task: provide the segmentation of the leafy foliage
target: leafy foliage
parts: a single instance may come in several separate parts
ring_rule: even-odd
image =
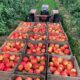
[[[15,27],[18,23],[19,21],[24,20],[25,20],[25,16],[27,15],[29,11],[33,6],[34,5],[39,1],[35,0],[30,0],[32,1],[28,0],[0,0],[0,35],[8,32],[10,28],[15,28]]]
[[[65,7],[61,6],[61,3],[58,1],[57,2],[59,6],[60,13],[63,19],[62,24],[64,29],[68,37],[71,49],[71,47],[73,53],[75,57],[76,56],[78,62],[80,67],[80,46],[79,46],[79,42],[78,41],[79,39],[78,38],[77,39],[75,35],[72,35],[78,31],[76,30],[75,32],[72,32],[74,27],[75,29],[79,26],[76,26],[76,20],[74,20],[74,17],[70,15],[69,13]],[[80,30],[80,28],[78,30]],[[59,0],[62,1],[62,0]],[[64,1],[64,0],[63,1]],[[70,0],[71,1],[71,0]],[[80,31],[79,32],[80,32]]]
[[[74,22],[75,21],[77,26],[78,26],[77,30],[79,30],[77,32],[80,36],[80,30],[79,32],[80,28],[80,2],[79,2],[76,0],[60,0],[61,2],[66,8],[74,18]]]

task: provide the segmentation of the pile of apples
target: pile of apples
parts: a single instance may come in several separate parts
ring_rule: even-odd
[[[77,72],[75,68],[74,67],[74,62],[71,61],[73,60],[62,59],[64,58],[52,56],[49,62],[49,69],[50,73],[57,75],[67,76],[76,77],[77,76]]]
[[[51,41],[55,41],[62,42],[67,41],[67,38],[65,34],[63,33],[58,33],[60,34],[56,33],[49,33],[48,39]]]
[[[16,65],[19,59],[19,56],[13,54],[3,53],[5,54],[0,54],[0,71],[11,71]]]
[[[17,68],[19,72],[27,72],[33,74],[31,73],[39,74],[43,72],[44,72],[45,68],[46,63],[45,65],[46,57],[44,56],[26,56],[25,58],[24,56],[21,62],[18,66],[18,68]]]
[[[62,29],[60,24],[56,23],[49,23],[48,26],[48,32],[51,33],[64,33],[64,31]]]
[[[29,28],[34,24],[30,22],[22,22],[20,26],[18,27],[17,28],[15,31],[22,32],[27,32],[31,29]]]
[[[22,22],[22,25],[20,26],[25,27],[32,27],[33,23],[31,22]]]
[[[29,37],[30,40],[37,41],[35,40],[40,41],[41,41],[46,39],[46,35],[42,34],[44,35],[40,34],[30,34]]]
[[[29,35],[27,33],[17,32],[13,32],[9,37],[9,39],[27,39],[25,38]]]
[[[36,23],[32,29],[31,28],[31,32],[40,33],[45,33],[46,31],[46,24],[44,23]]]
[[[33,78],[31,77],[27,77],[24,79],[23,77],[19,76],[18,76],[13,80],[41,80],[41,79],[37,77]]]
[[[8,41],[2,46],[1,51],[6,52],[21,52],[19,51],[23,49],[25,44],[23,43],[25,42],[19,41]]]
[[[46,50],[46,45],[40,42],[41,43],[34,44],[29,42],[28,44],[27,42],[27,48],[26,53],[29,54],[38,54],[36,55],[41,54],[45,54]]]
[[[49,33],[48,38],[51,42],[53,40],[54,41],[63,42],[67,40],[67,39],[66,35],[65,35],[63,30],[60,24],[56,23],[52,23],[48,24],[48,35]]]
[[[31,29],[28,27],[19,27],[14,31],[20,32],[24,32],[22,33],[27,32]]]
[[[67,44],[62,45],[50,43],[48,47],[48,50],[49,54],[55,54],[66,55],[70,55],[71,52],[69,48],[69,45]]]

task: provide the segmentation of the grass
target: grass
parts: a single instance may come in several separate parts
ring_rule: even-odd
[[[55,0],[40,0],[40,2],[36,4],[37,5],[33,7],[38,10],[39,13],[41,10],[41,6],[44,4],[48,4],[49,6],[49,11],[50,11],[57,8],[57,4],[56,4]]]

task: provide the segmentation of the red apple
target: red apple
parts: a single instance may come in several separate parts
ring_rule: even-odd
[[[21,71],[23,70],[23,65],[20,64],[18,67],[18,70]]]
[[[22,77],[19,76],[14,79],[16,80],[23,80]]]

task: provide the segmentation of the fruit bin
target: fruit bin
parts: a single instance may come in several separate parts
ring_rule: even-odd
[[[20,22],[20,24],[18,26],[15,30],[15,32],[20,32],[24,33],[25,31],[25,33],[29,31],[33,26],[35,23],[33,22]]]
[[[25,52],[25,50],[26,40],[8,40],[1,46],[0,51],[2,52],[6,52],[17,53],[21,53]]]
[[[14,74],[9,77],[12,77],[8,80],[17,80],[15,79],[21,77],[23,79],[21,80],[25,80],[29,79],[30,78],[31,79],[32,77],[32,80],[45,80],[45,75],[22,75]],[[35,79],[38,78],[40,79]],[[26,79],[26,78],[27,78],[28,79]]]
[[[53,32],[60,33],[65,33],[61,24],[62,23],[50,23],[48,22],[47,24],[48,28],[48,32],[51,32],[55,31]],[[52,31],[52,30],[53,30],[54,31]]]
[[[20,55],[15,53],[15,54],[10,53],[0,52],[0,80],[4,80],[4,78],[9,78],[9,75],[13,73],[14,73],[14,71],[19,62],[21,57],[23,56]]]
[[[31,32],[29,32],[28,35],[28,40],[35,41],[35,42],[44,41],[44,42],[47,41],[47,34],[43,34]]]
[[[69,43],[65,43],[63,44],[59,42],[53,42],[49,41],[47,42],[48,44],[48,54],[52,55],[50,54],[54,55],[53,54],[65,56],[72,56],[73,55],[70,47]]]
[[[47,71],[46,71],[47,57],[46,55],[23,55],[23,56],[20,60],[20,61],[16,67],[15,69],[15,73],[18,74],[22,74],[20,75],[25,74],[23,75],[30,74],[35,74],[33,75],[40,74],[45,75]]]
[[[79,73],[79,67],[76,58],[74,56],[73,57],[57,56],[57,55],[48,55],[48,65],[47,66],[48,66],[47,77],[49,80],[79,80],[80,78],[79,76],[80,76],[80,73]],[[54,59],[53,60],[56,60],[56,58],[59,58],[59,61],[60,59],[64,59],[64,60],[71,60],[74,66],[74,68],[72,68],[74,72],[76,70],[77,76],[76,77],[73,77],[73,76],[66,76],[66,74],[65,73],[62,73],[62,74],[60,73],[59,75],[58,72],[54,72],[54,74],[52,74],[50,70],[48,65],[51,65],[51,64],[49,64],[50,61],[50,62],[52,57],[54,57]],[[68,63],[68,68],[72,67],[69,65],[69,63]],[[64,65],[66,62],[64,62]],[[70,70],[67,70],[69,72]],[[62,77],[61,75],[63,75]],[[57,63],[59,63],[57,62]],[[59,66],[60,67],[60,65]],[[58,69],[57,70],[58,71]],[[74,70],[74,69],[76,69]],[[73,75],[75,75],[73,74]],[[70,72],[71,73],[71,72]],[[72,74],[71,74],[72,75]]]
[[[25,54],[38,55],[48,54],[47,53],[47,46],[46,41],[38,41],[40,42],[35,41],[37,42],[29,40],[28,42],[27,40],[26,51],[25,49]]]
[[[46,23],[42,22],[35,22],[35,23],[29,32],[33,32],[42,34],[46,34],[47,32],[46,28],[47,30],[47,26]]]
[[[28,38],[28,33],[24,32],[20,32],[14,31],[9,35],[8,40],[26,40],[24,39]]]
[[[51,41],[63,43],[68,43],[68,40],[66,34],[60,33],[48,33],[48,40]],[[52,37],[53,37],[53,38],[52,39]]]
[[[61,23],[47,23],[48,29],[47,33],[48,31],[48,40],[56,42],[65,43],[69,42],[68,41],[68,40],[67,36],[62,27]],[[57,26],[58,24],[58,28]],[[53,36],[53,40],[52,38]],[[51,25],[51,26],[50,27],[50,25]]]

